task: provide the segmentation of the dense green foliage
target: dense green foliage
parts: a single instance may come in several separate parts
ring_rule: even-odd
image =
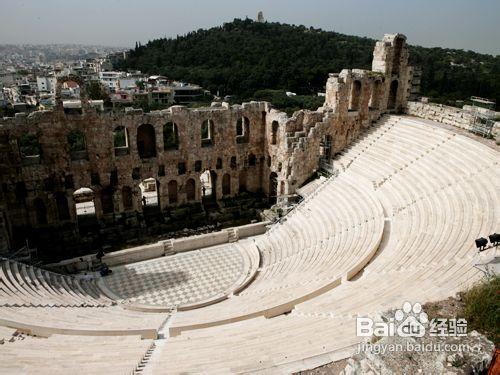
[[[238,20],[207,30],[200,30],[170,39],[158,39],[143,45],[138,44],[130,53],[130,57],[115,67],[121,69],[138,69],[148,73],[162,74],[172,78],[196,83],[221,96],[230,95],[239,100],[253,99],[259,90],[267,89],[292,91],[302,95],[313,95],[323,90],[329,72],[338,72],[344,68],[359,68],[370,69],[375,40],[323,31],[318,29],[275,23],[259,23],[249,20]],[[467,51],[436,48],[410,47],[411,62],[423,68],[422,93],[442,102],[459,99],[466,99],[474,95],[500,100],[500,56],[495,57]],[[294,107],[293,102],[288,108]]]
[[[106,103],[110,103],[110,98],[108,93],[106,89],[101,83],[100,81],[90,81],[85,84],[85,88],[88,98],[94,100],[102,100]]]

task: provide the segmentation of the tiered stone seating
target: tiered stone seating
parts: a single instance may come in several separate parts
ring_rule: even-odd
[[[0,361],[0,374],[66,374],[70,373],[93,374],[131,374],[136,368],[152,343],[152,340],[141,340],[139,336],[117,337],[102,337],[68,336],[55,335],[48,338],[32,338],[17,342],[13,345],[3,345],[0,349],[2,361]]]
[[[287,291],[302,283],[310,284],[316,275],[327,278],[350,259],[342,252],[356,256],[356,239],[341,241],[339,237],[327,238],[324,234],[344,227],[339,222],[350,213],[354,215],[364,206],[344,188],[344,200],[323,193],[335,191],[335,184],[356,184],[358,194],[368,201],[372,198],[382,203],[386,218],[384,236],[377,253],[357,276],[309,299],[296,303],[290,313],[269,319],[258,317],[228,324],[184,331],[178,336],[170,338],[150,366],[154,372],[162,370],[173,373],[182,371],[223,373],[259,371],[284,373],[313,367],[350,355],[361,338],[355,336],[355,318],[359,315],[371,315],[394,308],[400,308],[404,301],[423,303],[448,297],[479,279],[482,273],[473,267],[475,252],[474,238],[499,230],[498,195],[494,181],[498,179],[498,152],[470,139],[408,117],[388,116],[335,161],[334,165],[340,169],[339,177],[326,183],[316,195],[317,201],[308,201],[281,225],[275,227],[258,242],[262,258],[262,269],[254,282],[235,300],[241,304],[255,296],[272,295],[282,287]],[[359,238],[368,236],[363,227],[354,226],[353,230]],[[325,269],[332,264],[337,265],[324,273],[319,265],[326,260]],[[317,248],[321,240],[322,249],[331,256],[311,249]]]
[[[316,296],[339,285],[342,279],[349,280],[368,262],[375,252],[381,239],[384,223],[383,211],[380,204],[367,189],[359,186],[350,177],[340,177],[333,183],[328,183],[315,194],[308,198],[286,217],[284,222],[273,227],[267,234],[256,239],[256,243],[261,252],[261,256],[265,261],[255,279],[249,286],[238,295],[218,304],[204,308],[176,314],[170,326],[170,333],[175,336],[181,331],[246,319],[261,315],[271,317],[292,310],[296,304]]]
[[[53,273],[39,268],[4,259],[0,263],[0,306],[102,306],[111,305],[112,301],[100,292],[93,281],[85,280]]]
[[[0,365],[0,372],[32,372],[35,366],[48,362],[46,353],[56,353],[49,360],[56,372],[82,363],[84,373],[131,371],[141,359],[151,342],[131,336],[116,338],[108,335],[140,335],[144,338],[155,337],[156,332],[168,329],[171,335],[157,346],[147,365],[147,373],[239,373],[243,372],[288,373],[316,366],[351,355],[361,338],[356,336],[356,316],[375,315],[389,309],[400,308],[405,301],[423,303],[448,297],[479,279],[482,275],[473,265],[476,252],[474,238],[498,231],[498,152],[473,140],[413,118],[401,116],[386,116],[333,162],[341,173],[322,184],[288,215],[263,235],[230,244],[242,248],[249,271],[239,281],[235,295],[217,304],[193,310],[176,312],[167,324],[166,315],[125,310],[120,306],[113,306],[91,285],[69,278],[50,275],[23,265],[4,262],[0,270],[1,286],[0,326],[51,337],[47,339],[20,341],[23,351],[15,350],[18,343],[0,347],[6,358]],[[98,335],[102,337],[83,337],[77,335]]]
[[[61,334],[94,335],[140,335],[147,338],[156,338],[158,328],[168,315],[164,314],[145,313],[126,310],[105,296],[92,280],[83,280],[75,277],[56,274],[39,268],[4,259],[0,265],[0,326],[10,327],[25,332],[41,336],[49,336],[55,333]]]

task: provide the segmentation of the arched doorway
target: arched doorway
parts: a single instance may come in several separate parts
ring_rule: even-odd
[[[230,175],[226,173],[226,174],[223,175],[222,184],[222,194],[225,195],[230,195],[231,193],[231,179]]]
[[[95,207],[94,198],[94,193],[92,189],[85,187],[76,190],[73,194],[73,199],[75,204],[76,214],[78,226],[80,233],[89,233],[95,231],[98,225]]]
[[[168,184],[168,194],[169,204],[173,204],[177,203],[178,199],[177,195],[178,191],[178,186],[177,181],[173,180],[171,180]]]
[[[196,198],[196,184],[194,179],[191,178],[186,181],[186,197],[187,201],[194,201]]]
[[[77,216],[95,216],[95,212],[94,193],[92,189],[84,187],[75,191],[73,194]]]
[[[239,193],[242,193],[247,191],[247,175],[246,170],[242,170],[239,174]]]
[[[70,215],[69,210],[67,198],[63,192],[57,192],[53,194],[56,202],[58,215],[59,220],[61,221],[70,219]]]
[[[375,109],[375,110],[379,109],[380,103],[380,93],[382,85],[380,80],[378,80],[374,82],[372,86],[372,90],[370,98],[369,107],[371,109]]]
[[[124,209],[127,210],[133,209],[133,195],[132,190],[130,187],[126,186],[122,188],[122,200]]]
[[[359,110],[359,105],[361,97],[361,90],[362,86],[360,81],[359,80],[355,80],[352,85],[350,98],[349,111],[355,111]]]
[[[141,200],[143,208],[159,207],[158,186],[157,181],[153,178],[149,178],[142,181],[139,185],[141,192]]]
[[[153,126],[149,124],[144,124],[139,126],[137,130],[137,145],[138,153],[140,158],[150,158],[156,156],[156,140],[155,131]]]
[[[217,175],[214,171],[206,169],[200,176],[201,189],[202,199],[207,200],[216,201],[216,185]]]
[[[113,195],[114,191],[112,187],[111,189],[109,186],[101,190],[101,202],[103,214],[110,214],[114,213],[114,208]]]
[[[270,204],[274,204],[277,202],[277,198],[278,178],[277,173],[273,172],[272,172],[269,177],[269,192],[268,196]]]
[[[398,81],[396,80],[394,80],[391,82],[387,108],[390,109],[394,109],[396,108],[396,104],[398,87]]]

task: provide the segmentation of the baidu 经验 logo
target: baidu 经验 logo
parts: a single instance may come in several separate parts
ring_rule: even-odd
[[[402,308],[395,311],[394,317],[389,319],[387,322],[375,322],[372,318],[358,317],[356,323],[357,335],[361,337],[368,337],[375,336],[382,337],[387,336],[414,337],[421,337],[425,335],[425,324],[429,322],[427,314],[423,311],[420,303],[411,304],[410,302],[405,302]]]

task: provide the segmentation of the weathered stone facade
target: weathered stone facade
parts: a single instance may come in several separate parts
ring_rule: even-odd
[[[464,129],[469,130],[471,129],[471,125],[473,121],[473,116],[469,113],[459,108],[447,106],[439,104],[416,102],[408,102],[404,112],[407,114],[443,123]]]
[[[201,202],[203,191],[200,180],[202,173],[209,169],[214,189],[213,200],[234,196],[244,191],[261,192],[269,196],[285,196],[291,194],[319,168],[320,158],[327,161],[346,146],[385,112],[403,110],[410,92],[411,70],[407,65],[408,55],[404,35],[385,35],[375,46],[372,71],[354,69],[331,75],[326,84],[326,98],[324,106],[315,111],[300,110],[290,117],[265,102],[253,102],[240,105],[214,104],[210,108],[190,109],[180,106],[150,113],[134,110],[123,113],[99,113],[82,97],[82,113],[65,113],[60,100],[56,110],[36,112],[27,116],[21,114],[0,121],[0,174],[2,183],[0,202],[4,236],[0,236],[4,250],[8,241],[13,249],[28,231],[67,233],[68,240],[78,240],[78,227],[83,221],[77,218],[75,191],[84,187],[92,190],[97,230],[117,226],[132,233],[138,222],[134,215],[145,210],[139,184],[146,179],[154,179],[157,185],[159,214],[191,202]],[[28,142],[27,150],[35,142],[39,152],[29,155],[23,152],[23,143]],[[122,132],[125,142],[116,145],[116,132]]]

